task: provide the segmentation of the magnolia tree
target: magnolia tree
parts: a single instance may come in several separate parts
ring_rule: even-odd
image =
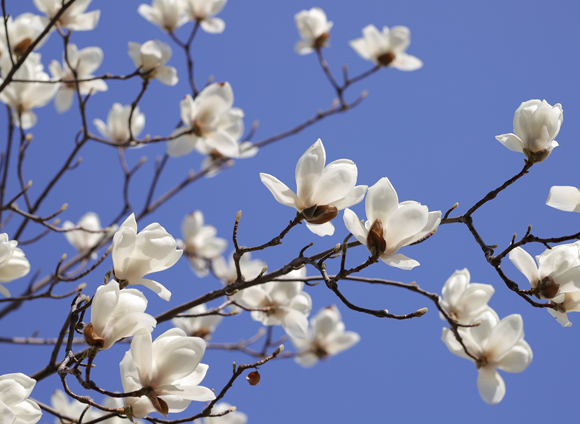
[[[367,26],[347,44],[359,58],[355,72],[345,65],[340,72],[326,60],[335,28],[323,8],[295,9],[295,54],[309,56],[291,65],[318,67],[320,91],[329,95],[330,105],[297,122],[267,133],[248,121],[243,102],[234,99],[236,60],[217,78],[211,77],[212,58],[197,53],[197,44],[208,41],[218,56],[220,35],[231,23],[221,18],[227,0],[160,0],[128,6],[125,22],[140,29],[138,39],[108,39],[104,45],[97,30],[110,11],[89,0],[33,0],[24,13],[2,0],[3,25],[0,29],[0,98],[7,110],[0,176],[0,312],[4,358],[22,356],[26,361],[6,360],[0,378],[0,423],[56,423],[190,422],[235,423],[265,419],[258,407],[246,415],[234,392],[258,390],[280,363],[289,368],[303,367],[300,385],[309,386],[308,373],[322,360],[332,369],[335,355],[351,355],[349,360],[366,362],[355,321],[374,328],[378,339],[387,332],[385,321],[436,321],[438,345],[424,350],[444,349],[471,362],[473,385],[484,403],[499,404],[506,394],[505,373],[523,373],[531,364],[536,346],[525,339],[523,309],[552,331],[571,326],[580,301],[580,234],[574,230],[536,235],[526,221],[523,234],[503,234],[495,245],[485,234],[491,222],[479,210],[493,207],[494,201],[552,159],[564,118],[560,100],[524,97],[493,125],[498,135],[476,153],[503,145],[522,161],[513,172],[493,170],[506,178],[484,178],[486,187],[459,204],[434,204],[415,196],[406,185],[401,201],[388,167],[382,167],[380,155],[397,155],[397,141],[382,150],[374,140],[357,140],[349,147],[374,158],[379,177],[367,179],[356,161],[341,156],[323,134],[310,138],[322,123],[364,110],[367,92],[361,84],[377,82],[376,75],[405,73],[408,80],[423,71],[423,61],[414,55],[408,26]],[[421,281],[414,273],[431,249],[440,250],[448,228],[462,227],[462,243],[481,249],[479,260],[489,284],[474,283],[481,278],[446,254],[446,278]],[[543,196],[548,207],[565,212],[580,212],[580,189],[555,183]],[[256,205],[248,212],[236,212],[233,190]],[[110,49],[127,60],[108,69],[102,63]],[[293,139],[290,149],[278,151],[276,164],[260,158]],[[265,88],[260,100],[283,110],[283,101],[270,98]],[[397,293],[410,295],[419,305],[408,310],[407,301],[397,302]],[[510,299],[500,312],[494,309],[495,295]],[[40,130],[45,119],[57,122],[50,134]],[[36,145],[53,142],[55,146],[37,156]],[[388,133],[398,120],[375,123]],[[273,397],[291,376],[270,386]],[[371,298],[358,295],[364,286],[373,285]],[[217,205],[227,211],[222,218],[212,213]],[[443,168],[449,156],[443,151],[437,159]],[[46,382],[45,395],[34,388],[38,382]],[[222,381],[210,378],[214,369],[221,370]],[[198,71],[198,61],[206,62],[207,74]],[[47,167],[46,152],[58,150]],[[164,92],[170,89],[177,100],[167,101]],[[183,176],[178,166],[196,167]],[[235,176],[242,167],[251,178]]]

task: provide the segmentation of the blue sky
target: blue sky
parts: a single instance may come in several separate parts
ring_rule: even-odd
[[[358,165],[360,184],[370,185],[388,176],[402,200],[415,200],[443,213],[458,201],[461,214],[487,193],[521,170],[524,156],[506,149],[493,137],[512,131],[513,113],[522,101],[538,98],[563,105],[565,120],[557,139],[560,145],[545,162],[535,165],[530,173],[476,213],[473,220],[485,241],[505,249],[515,231],[521,237],[531,223],[535,235],[548,237],[576,233],[579,216],[544,206],[551,185],[580,185],[578,170],[579,147],[574,135],[580,132],[578,3],[574,1],[542,2],[404,1],[282,2],[255,0],[248,2],[230,1],[219,15],[227,24],[223,35],[198,33],[193,46],[197,84],[202,87],[210,75],[232,84],[236,106],[244,109],[246,128],[256,119],[261,121],[254,142],[290,128],[329,106],[335,95],[313,55],[299,56],[292,49],[298,38],[293,17],[299,10],[320,6],[334,25],[325,55],[336,78],[345,64],[353,76],[372,67],[347,45],[367,24],[410,27],[412,42],[407,52],[423,60],[424,68],[408,73],[386,68],[350,88],[345,97],[352,101],[365,89],[370,93],[357,109],[324,120],[294,136],[268,146],[251,159],[241,160],[214,178],[197,181],[139,224],[140,228],[156,220],[177,238],[184,215],[199,208],[222,237],[230,239],[236,211],[243,210],[239,236],[242,245],[257,245],[276,235],[295,214],[276,202],[259,180],[258,172],[270,173],[294,188],[294,167],[301,154],[320,137],[325,144],[328,161],[347,157]],[[570,419],[577,414],[578,318],[571,313],[572,328],[562,328],[545,311],[533,308],[506,288],[463,225],[444,225],[428,242],[402,250],[422,265],[411,271],[400,271],[379,262],[361,275],[417,283],[428,291],[438,292],[455,269],[469,268],[473,281],[493,285],[496,291],[490,302],[501,318],[516,312],[523,316],[526,339],[535,354],[532,364],[521,374],[503,373],[508,392],[500,405],[488,406],[478,396],[475,365],[451,354],[440,340],[443,324],[430,300],[400,290],[343,282],[340,287],[352,302],[402,315],[427,306],[430,311],[422,318],[404,321],[383,320],[349,311],[322,284],[307,289],[313,299],[313,313],[330,304],[338,304],[347,328],[362,334],[359,345],[306,371],[290,360],[275,361],[261,367],[262,382],[253,388],[240,378],[224,399],[249,415],[249,422],[382,422],[397,423],[465,421],[476,423]],[[76,222],[87,210],[98,212],[105,223],[114,218],[122,207],[121,174],[115,150],[95,142],[82,149],[83,165],[66,175],[39,212],[48,216],[66,202],[70,206],[61,218]],[[74,33],[71,40],[81,48],[96,45],[104,49],[104,61],[97,73],[128,74],[135,69],[127,53],[127,42],[157,39],[170,43],[169,36],[136,14],[140,1],[128,0],[121,2],[93,2],[89,10],[101,8],[101,20],[95,31]],[[33,179],[32,197],[37,195],[71,150],[80,123],[76,103],[68,114],[58,115],[51,104],[37,111],[39,123],[30,131],[35,137],[24,164],[25,179]],[[178,68],[180,84],[169,88],[154,81],[140,104],[147,120],[143,134],[168,135],[179,120],[179,101],[188,92],[183,55],[175,46],[170,64]],[[2,336],[55,337],[67,314],[69,301],[44,300],[27,304],[3,319]],[[276,270],[312,240],[316,252],[332,247],[348,234],[339,215],[334,237],[318,238],[302,227],[293,230],[282,245],[254,255]],[[185,260],[155,277],[173,292],[173,305],[222,286],[212,277],[197,279]],[[34,271],[51,272],[62,253],[75,254],[62,235],[54,234],[24,249]],[[89,121],[105,118],[113,102],[131,103],[139,91],[140,81],[109,82],[109,92],[96,94],[88,104]],[[17,353],[0,366],[0,374],[15,372],[33,373],[46,364],[50,348],[2,346],[3,357]],[[148,160],[133,182],[131,199],[137,211],[143,205],[156,156],[165,153],[161,144],[127,152],[130,165],[147,155]],[[220,390],[231,374],[231,364],[253,361],[241,353],[207,351],[203,361],[211,366],[203,385]],[[98,354],[95,381],[114,390],[121,390],[118,364],[128,344]],[[260,325],[244,315],[225,319],[212,340],[231,343],[256,334]],[[157,187],[159,195],[183,179],[190,168],[199,170],[202,157],[194,153],[174,160]],[[52,59],[61,60],[62,42],[54,33],[40,51],[45,68]],[[32,396],[47,403],[58,382],[55,376],[39,383]],[[110,258],[87,279],[87,294],[94,293],[111,263]],[[36,12],[31,1],[6,1],[8,13]],[[528,280],[507,260],[501,268],[524,289]],[[165,311],[169,305],[146,292],[151,315]],[[359,247],[347,258],[353,267],[366,259],[367,251]],[[24,290],[28,278],[8,284],[13,296]],[[5,138],[6,116],[0,115],[0,137]],[[535,256],[545,249],[535,244],[527,250]],[[30,227],[23,238],[33,237],[41,229]],[[191,23],[176,33],[183,39],[191,28]],[[170,327],[165,323],[153,332],[155,337]],[[193,402],[188,416],[203,408]],[[17,191],[14,176],[7,196]],[[364,204],[352,208],[363,217]],[[15,230],[14,223],[5,229],[10,236]],[[278,326],[273,334],[284,335]],[[47,415],[40,422],[53,422]]]

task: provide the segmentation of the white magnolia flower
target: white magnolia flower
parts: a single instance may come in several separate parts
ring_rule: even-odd
[[[176,248],[176,243],[173,237],[158,223],[152,223],[138,233],[134,214],[131,214],[125,221],[114,235],[112,246],[113,271],[114,277],[122,286],[141,284],[152,290],[165,300],[170,300],[171,292],[158,282],[143,278],[146,275],[167,269],[174,265],[182,255],[183,251]]]
[[[18,242],[14,240],[9,240],[8,236],[5,232],[0,235],[0,283],[5,283],[9,282],[27,275],[30,269],[30,265],[23,252],[20,248],[16,247]],[[10,297],[10,292],[1,284],[0,285],[0,293],[6,297]]]
[[[547,205],[560,210],[570,212],[580,212],[580,191],[578,188],[570,186],[553,186],[550,190],[548,198],[546,202]]]
[[[173,325],[185,331],[190,336],[203,338],[205,340],[210,340],[213,333],[221,321],[223,317],[219,315],[205,315],[205,316],[182,318],[176,318],[172,319]],[[205,304],[201,304],[192,308],[185,312],[185,314],[201,314],[207,312],[207,308]]]
[[[221,256],[215,259],[212,263],[213,271],[225,286],[234,283],[237,278],[235,263],[233,258],[233,254],[230,254],[228,263],[226,263],[225,259]],[[251,253],[245,253],[240,259],[240,268],[245,281],[249,281],[258,277],[266,265],[262,260],[258,259],[251,260]]]
[[[488,303],[495,290],[493,286],[486,284],[470,283],[470,273],[466,267],[462,270],[456,270],[443,286],[442,293],[439,303],[444,310],[453,318],[459,322],[464,324],[472,321],[474,317],[489,309]],[[445,318],[440,313],[441,319]]]
[[[234,100],[232,88],[229,83],[213,83],[202,90],[194,100],[189,94],[180,102],[181,114],[181,119],[185,126],[174,131],[172,135],[184,134],[168,142],[168,156],[179,157],[187,154],[197,147],[198,141],[203,143],[202,149],[210,151],[214,149],[224,156],[229,157],[235,157],[239,152],[239,146],[238,141],[242,135],[244,127],[243,122],[244,113],[241,109],[232,107]]]
[[[139,397],[125,397],[125,406],[131,406],[133,418],[141,418],[152,412],[156,411],[166,416],[168,412],[180,412],[186,409],[192,400],[203,402],[215,399],[215,394],[209,388],[198,386],[204,378],[208,369],[208,365],[200,363],[205,351],[206,343],[199,337],[188,337],[182,329],[174,328],[162,334],[153,342],[150,334],[141,334],[134,336],[130,350],[125,355],[120,364],[121,375],[124,392],[131,392],[144,388],[148,389],[146,395]]]
[[[236,410],[225,415],[220,417],[207,417],[203,418],[204,424],[245,424],[248,418],[246,414]],[[212,409],[211,414],[217,414],[229,410],[232,406],[225,402],[218,402]]]
[[[311,330],[308,337],[304,339],[291,339],[294,344],[301,354],[294,359],[300,365],[307,368],[314,366],[320,359],[325,359],[330,356],[334,356],[343,351],[350,348],[359,342],[360,338],[358,333],[350,331],[345,331],[345,326],[341,319],[341,315],[338,309],[334,304],[321,310],[310,320]]]
[[[51,397],[51,404],[54,410],[67,417],[75,419],[75,421],[70,421],[56,417],[53,424],[71,424],[76,423],[83,413],[87,408],[87,405],[69,397],[66,393],[61,390],[57,389]],[[86,422],[97,419],[104,415],[104,412],[94,408],[90,408],[84,413],[83,422]]]
[[[89,345],[104,349],[110,348],[114,343],[122,338],[132,336],[141,331],[150,333],[156,325],[156,320],[151,315],[144,313],[148,303],[146,297],[137,289],[120,289],[117,281],[111,280],[108,284],[100,286],[92,300],[91,309],[91,322],[85,327],[84,332],[85,339]]]
[[[39,421],[42,415],[40,408],[36,402],[28,399],[36,383],[35,380],[21,373],[13,373],[0,376],[0,417],[2,424],[33,424]]]
[[[541,255],[536,256],[537,266],[531,256],[525,250],[520,247],[513,249],[509,254],[509,258],[514,264],[529,280],[532,289],[536,289],[540,298],[551,299],[562,293],[568,293],[579,290],[575,285],[580,285],[580,242],[576,242],[571,244],[565,244],[556,246],[550,249],[546,249]]]
[[[273,281],[247,288],[241,291],[238,302],[245,307],[255,309],[267,309],[267,311],[251,311],[252,318],[266,326],[281,325],[289,336],[299,339],[307,338],[308,334],[308,323],[307,319],[312,307],[312,302],[308,293],[303,292],[304,282],[300,281]],[[306,277],[305,267],[288,273],[283,277],[297,279]]]
[[[129,42],[129,55],[138,69],[139,67],[142,73],[148,73],[142,77],[149,79],[157,79],[162,83],[169,86],[174,86],[178,82],[177,71],[173,66],[164,66],[172,56],[172,51],[169,45],[158,40],[150,40],[143,44],[133,42]]]
[[[199,22],[200,26],[205,32],[217,34],[223,32],[225,28],[225,23],[222,19],[214,17],[217,14],[222,10],[227,2],[227,0],[184,0],[185,12],[188,19],[195,22]]]
[[[103,232],[95,233],[88,232],[81,230],[76,230],[70,231],[64,233],[67,240],[77,251],[81,252],[95,246],[103,236]],[[77,225],[74,224],[70,221],[64,221],[62,228],[67,229],[78,227],[77,226],[87,230],[98,231],[102,230],[100,220],[97,214],[93,212],[89,212],[82,216]],[[94,251],[91,258],[96,259],[97,255]]]
[[[524,339],[523,322],[521,315],[513,314],[500,320],[493,310],[488,310],[475,318],[473,322],[481,321],[478,326],[458,329],[465,345],[472,354],[479,358],[477,362],[467,355],[450,329],[443,328],[442,339],[453,354],[471,360],[475,363],[479,373],[477,383],[479,392],[483,400],[489,404],[497,404],[503,399],[506,389],[504,381],[497,370],[499,369],[507,372],[518,373],[524,371],[532,361],[533,355],[531,348]]]
[[[580,299],[580,242],[561,245],[546,250],[536,257],[537,267],[532,257],[521,247],[514,248],[509,254],[509,258],[514,264],[528,279],[537,296],[543,299],[548,299],[556,305],[557,309],[547,308],[549,313],[556,318],[561,325],[568,327],[572,325],[567,318],[566,312],[580,311],[578,303]]]
[[[393,67],[403,71],[415,71],[423,66],[422,61],[414,56],[409,55],[405,52],[410,43],[410,30],[404,26],[395,26],[390,29],[384,25],[382,33],[373,25],[369,25],[362,29],[363,38],[356,39],[349,42],[349,44],[363,59],[373,61],[376,65]]]
[[[514,116],[513,125],[515,134],[512,133],[496,136],[496,139],[509,149],[518,152],[523,152],[532,163],[541,162],[547,158],[553,149],[559,145],[555,138],[558,134],[563,121],[563,112],[561,104],[557,104],[552,106],[544,100],[535,99],[524,102],[517,109]]]
[[[204,225],[204,217],[202,211],[195,211],[185,216],[181,228],[183,236],[184,252],[190,263],[193,270],[197,276],[202,277],[206,276],[208,272],[208,261],[220,257],[228,245],[225,239],[216,237],[217,231],[215,227],[208,225]]]
[[[126,142],[130,136],[128,123],[131,109],[130,105],[123,106],[119,103],[114,103],[108,115],[106,125],[101,119],[94,119],[93,122],[102,136],[118,143]],[[140,134],[144,127],[145,123],[145,115],[141,113],[138,106],[134,110],[131,120],[131,127],[133,136],[136,137]]]
[[[77,79],[88,79],[94,77],[93,72],[101,65],[103,58],[103,52],[101,48],[97,47],[89,47],[79,50],[75,44],[68,44],[67,49],[68,61],[77,73]],[[55,99],[55,106],[58,112],[61,113],[68,111],[72,104],[76,87],[75,83],[65,83],[60,86],[60,89]],[[62,67],[58,61],[51,61],[49,68],[55,80],[74,80],[75,76],[63,57],[63,62]],[[108,87],[105,81],[98,79],[97,80],[81,82],[78,83],[80,94],[85,95],[92,93],[107,91]]]
[[[315,7],[308,10],[303,10],[295,15],[295,21],[299,34],[302,39],[295,44],[295,51],[301,55],[309,54],[315,50],[323,47],[327,47],[327,43],[330,36],[329,32],[333,25],[333,22],[329,22],[324,11],[319,8]]]
[[[17,57],[21,56],[45,29],[46,23],[42,17],[29,13],[25,13],[18,16],[14,19],[10,15],[6,21],[8,37],[6,37],[6,32],[3,24],[0,29],[0,44],[7,46],[9,40],[12,53]],[[2,67],[2,71],[5,75],[12,66],[12,63],[10,62]],[[48,39],[48,34],[36,45],[35,49],[39,49]]]
[[[164,31],[171,33],[188,21],[184,13],[184,7],[183,0],[153,0],[151,6],[142,3],[138,8],[138,13],[144,18],[155,25],[159,26]]]
[[[85,31],[94,29],[98,23],[100,16],[100,9],[85,13],[92,0],[76,0],[61,16],[58,21],[61,26],[76,31]],[[46,14],[48,18],[52,19],[58,12],[61,8],[63,4],[62,0],[33,0],[35,5],[39,11]]]
[[[324,147],[319,138],[302,156],[297,163],[295,172],[297,189],[296,194],[283,183],[273,176],[265,173],[260,173],[261,180],[280,204],[293,207],[302,214],[310,231],[320,236],[330,235],[334,234],[334,226],[329,221],[335,218],[340,210],[358,203],[362,200],[367,189],[365,185],[355,186],[358,173],[357,167],[352,161],[345,159],[336,160],[325,167],[326,155]]]
[[[0,95],[0,101],[8,105],[13,111],[13,119],[17,125],[21,125],[23,129],[30,129],[36,124],[37,116],[32,110],[34,108],[42,107],[51,101],[59,89],[59,84],[12,82],[4,88]],[[43,66],[41,62],[41,55],[37,53],[30,53],[20,68],[14,74],[13,79],[49,81],[49,75],[43,71]],[[2,71],[5,75],[11,67],[11,63],[9,55],[3,55],[1,59],[1,65]]]
[[[437,229],[441,219],[441,211],[430,212],[426,206],[414,201],[407,201],[400,203],[396,192],[387,177],[381,179],[373,186],[368,189],[365,206],[367,218],[367,222],[363,225],[355,213],[347,208],[344,213],[344,221],[347,228],[357,239],[360,243],[366,246],[372,254],[377,256],[388,265],[407,270],[417,267],[420,263],[397,252],[402,247],[416,242],[434,233]]]

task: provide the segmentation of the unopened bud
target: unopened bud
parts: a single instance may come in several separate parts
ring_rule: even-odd
[[[30,188],[31,187],[33,183],[32,180],[29,180],[28,184],[26,185],[26,189]]]
[[[416,311],[414,314],[416,317],[420,317],[426,314],[428,310],[429,309],[425,307]]]
[[[86,288],[87,284],[86,282],[82,282],[84,283],[79,284],[77,288],[77,290],[81,291],[82,290]]]
[[[246,379],[250,385],[254,386],[258,384],[260,380],[261,377],[258,371],[252,371],[247,375]]]
[[[238,221],[240,220],[242,215],[242,211],[241,210],[237,212],[236,216],[236,220]]]
[[[63,211],[67,209],[68,207],[68,203],[64,203],[61,207],[61,211]]]
[[[25,139],[26,137],[26,141],[31,142],[33,139],[33,134],[29,133],[27,135],[26,133]]]
[[[278,347],[274,352],[273,355],[276,356],[280,354],[284,350],[284,346],[283,344],[279,346]]]

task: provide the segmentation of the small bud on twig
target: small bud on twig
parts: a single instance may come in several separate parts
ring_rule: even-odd
[[[278,346],[278,348],[274,351],[273,356],[276,356],[279,355],[282,351],[283,353],[284,347],[283,343],[282,345]]]
[[[425,307],[416,311],[414,314],[416,317],[420,317],[426,314],[428,310],[429,309]]]
[[[260,373],[259,375],[258,371],[252,371],[247,375],[246,379],[251,386],[254,386],[258,384],[261,378]]]

